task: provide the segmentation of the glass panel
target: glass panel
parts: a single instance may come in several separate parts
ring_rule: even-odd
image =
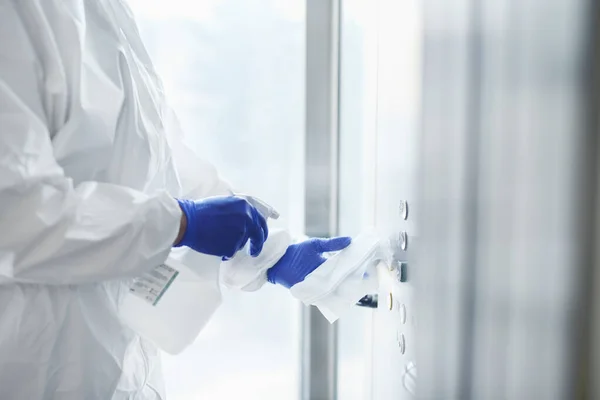
[[[375,189],[375,176],[377,89],[377,1],[351,0],[343,0],[341,25],[340,108],[340,233],[346,235],[356,235],[368,227],[374,225]],[[358,307],[339,321],[338,364],[338,396],[340,400],[362,400],[370,398],[370,344],[372,311]]]
[[[202,156],[215,164],[238,191],[257,195],[277,208],[283,217],[271,226],[289,227],[295,235],[302,233],[304,218],[304,94],[305,6],[303,0],[205,0],[196,2],[180,0],[137,0],[131,2],[150,54],[164,82],[171,104],[178,114],[190,145]],[[268,285],[258,292],[249,294],[224,291],[224,303],[193,346],[177,357],[164,356],[164,368],[168,397],[173,400],[242,398],[247,399],[296,399],[299,395],[299,306],[285,290]]]

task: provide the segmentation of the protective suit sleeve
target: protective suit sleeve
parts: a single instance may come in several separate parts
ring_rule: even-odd
[[[43,81],[40,65],[20,54],[19,34],[0,34],[0,282],[18,282],[52,284],[73,284],[100,281],[139,275],[165,260],[177,235],[181,213],[176,201],[165,192],[150,196],[119,186],[95,182],[83,183],[75,187],[55,160],[45,109],[48,105],[48,81]],[[0,6],[0,25],[10,27],[10,13],[5,14]]]

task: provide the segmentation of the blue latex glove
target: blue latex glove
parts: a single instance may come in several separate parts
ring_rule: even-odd
[[[321,239],[315,238],[296,244],[290,245],[282,258],[271,268],[267,272],[267,279],[274,284],[279,284],[287,288],[290,288],[305,279],[305,277],[326,261],[322,253],[329,252],[339,251],[349,246],[351,242],[351,237],[338,237],[329,239]]]
[[[187,219],[187,227],[183,237],[176,247],[186,246],[200,253],[222,257],[225,260],[232,257],[250,241],[250,254],[255,257],[259,255],[268,236],[268,228],[265,218],[244,198],[233,196],[219,196],[196,201],[178,199],[179,204]]]

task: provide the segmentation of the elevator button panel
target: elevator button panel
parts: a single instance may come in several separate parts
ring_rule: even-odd
[[[395,220],[396,233],[390,232],[390,236],[393,257],[388,264],[381,265],[380,287],[379,296],[381,300],[377,315],[379,326],[377,335],[382,335],[376,346],[381,349],[381,354],[386,354],[384,349],[388,349],[387,354],[393,356],[393,368],[389,372],[396,376],[396,390],[400,391],[398,399],[413,399],[416,384],[415,353],[415,317],[413,313],[414,307],[411,306],[413,299],[414,289],[411,284],[409,270],[414,244],[409,242],[414,223],[409,216],[407,200],[401,200],[399,204],[399,218]],[[409,243],[411,247],[409,252]]]

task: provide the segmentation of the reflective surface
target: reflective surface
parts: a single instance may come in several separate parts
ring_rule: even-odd
[[[420,63],[421,30],[420,1],[378,0],[379,17],[377,122],[375,222],[378,231],[385,237],[394,238],[396,242],[392,244],[397,260],[394,271],[381,275],[381,291],[390,292],[393,298],[391,311],[381,309],[375,313],[373,335],[378,339],[373,342],[373,365],[372,400],[410,400],[414,395],[404,386],[401,378],[408,363],[416,363],[416,343],[420,338],[413,325],[402,322],[416,314],[415,291],[412,280],[402,283],[403,261],[417,268],[414,258],[420,227],[416,220],[421,208],[417,196],[419,182],[417,173],[420,144],[420,92],[421,86]],[[402,306],[411,314],[404,316]],[[405,204],[410,204],[410,214],[406,213],[408,209]]]
[[[365,229],[374,227],[382,237],[391,238],[405,260],[408,253],[409,237],[418,233],[412,216],[415,203],[416,158],[418,153],[419,77],[419,16],[416,1],[379,0],[375,1],[347,0],[342,2],[340,100],[340,227],[343,234],[355,234]],[[404,389],[400,379],[407,361],[414,360],[414,345],[409,348],[404,344],[414,337],[412,325],[402,324],[401,304],[407,305],[412,302],[412,289],[406,284],[400,290],[401,266],[391,272],[384,266],[379,308],[368,316],[359,318],[360,308],[340,322],[340,355],[339,392],[341,400],[352,399],[396,400],[410,398],[411,394]],[[353,375],[344,368],[352,362],[355,358],[358,370]],[[395,336],[400,325],[405,326],[399,337]],[[369,329],[367,335],[360,335],[365,329]],[[408,216],[408,202],[412,207]]]
[[[141,24],[142,34],[155,65],[162,77],[172,105],[179,116],[189,143],[202,156],[215,164],[237,190],[257,195],[277,208],[282,217],[272,226],[289,226],[295,234],[302,232],[304,222],[303,163],[304,112],[305,22],[304,1],[234,0],[205,0],[196,2],[179,0],[139,0],[131,2]],[[286,291],[267,285],[262,291],[249,294],[225,292],[223,305],[192,347],[178,357],[163,357],[168,397],[173,400],[222,399],[297,399],[299,392],[299,306]]]
[[[589,206],[591,195],[590,154],[596,150],[597,122],[598,110],[592,101],[598,90],[591,72],[597,55],[597,32],[591,29],[592,18],[597,25],[598,1],[569,0],[457,0],[444,2],[425,0],[425,39],[422,196],[420,261],[415,270],[419,303],[419,370],[418,395],[424,398],[477,399],[577,399],[576,386],[581,383],[581,360],[585,321],[590,317],[583,315],[591,239],[590,219],[595,214]]]

